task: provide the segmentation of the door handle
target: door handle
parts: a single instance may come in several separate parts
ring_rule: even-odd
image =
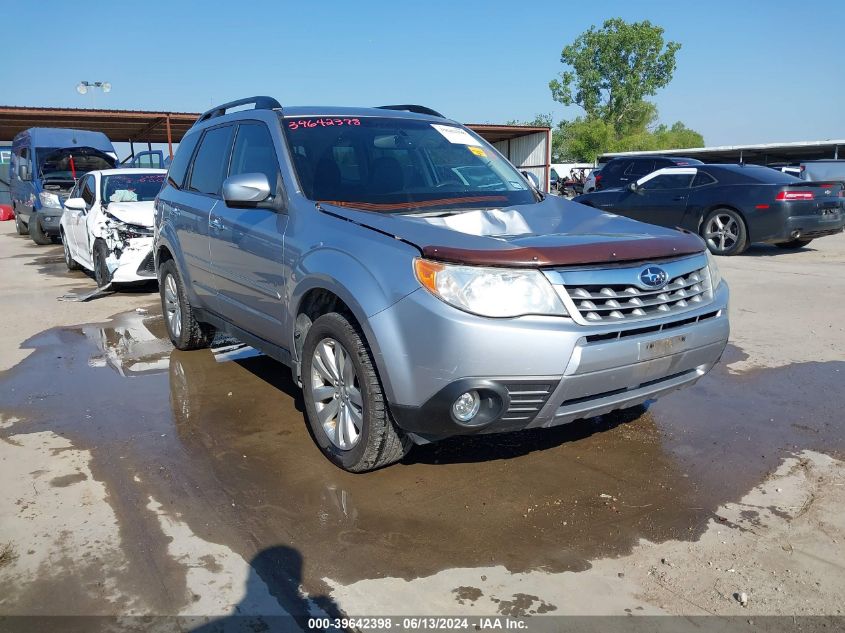
[[[673,201],[678,201],[685,200],[686,198],[686,196],[678,196],[673,198]]]
[[[221,231],[226,227],[219,218],[215,218],[210,220],[209,224],[210,228],[216,231]]]

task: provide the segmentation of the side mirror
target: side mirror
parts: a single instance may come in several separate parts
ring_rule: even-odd
[[[75,211],[79,211],[86,212],[87,206],[83,198],[76,197],[67,199],[64,204],[65,209]]]
[[[535,189],[540,190],[540,183],[538,177],[534,173],[526,171],[521,171],[522,175],[530,182]]]
[[[246,173],[229,177],[224,181],[222,189],[223,198],[227,205],[234,207],[255,207],[264,202],[270,197],[271,187],[266,175],[262,173]]]
[[[638,193],[639,191],[639,187],[636,181],[628,184],[627,188],[630,192],[634,193]]]

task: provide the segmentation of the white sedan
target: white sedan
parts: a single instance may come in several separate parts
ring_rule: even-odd
[[[125,283],[151,280],[155,278],[153,251],[154,201],[164,182],[166,169],[112,169],[88,172],[81,178],[65,202],[60,224],[66,264],[69,270],[87,269],[93,272],[98,286],[103,287],[111,283]]]

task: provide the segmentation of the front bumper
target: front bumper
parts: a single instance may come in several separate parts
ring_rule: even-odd
[[[35,218],[45,235],[56,236],[60,236],[60,222],[63,212],[62,208],[41,208],[35,213]],[[32,215],[29,220],[32,221]]]
[[[141,237],[128,240],[123,246],[119,257],[113,255],[106,261],[112,273],[112,283],[126,283],[148,281],[156,279],[153,257],[153,237]]]
[[[728,286],[723,282],[708,305],[670,317],[629,324],[586,327],[556,317],[524,317],[517,319],[484,319],[452,309],[421,289],[370,320],[377,336],[382,335],[377,351],[391,410],[398,425],[423,441],[461,434],[503,432],[538,427],[549,427],[639,404],[695,382],[717,363],[728,341]],[[481,413],[472,424],[461,424],[451,416],[450,405],[462,392],[476,390],[482,398]]]

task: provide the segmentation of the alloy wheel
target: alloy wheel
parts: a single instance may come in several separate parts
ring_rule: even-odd
[[[311,388],[313,402],[319,422],[331,443],[341,450],[348,450],[354,447],[360,439],[363,426],[363,401],[358,377],[352,357],[340,342],[332,338],[324,338],[317,344],[313,353],[311,368]]]
[[[704,235],[705,239],[712,250],[719,252],[727,251],[735,245],[739,238],[739,228],[738,221],[732,215],[724,213],[720,213],[713,216],[708,223]]]
[[[166,316],[167,322],[171,332],[176,340],[181,336],[182,322],[181,305],[180,307],[177,285],[173,275],[169,274],[165,277],[164,288],[164,292]]]

